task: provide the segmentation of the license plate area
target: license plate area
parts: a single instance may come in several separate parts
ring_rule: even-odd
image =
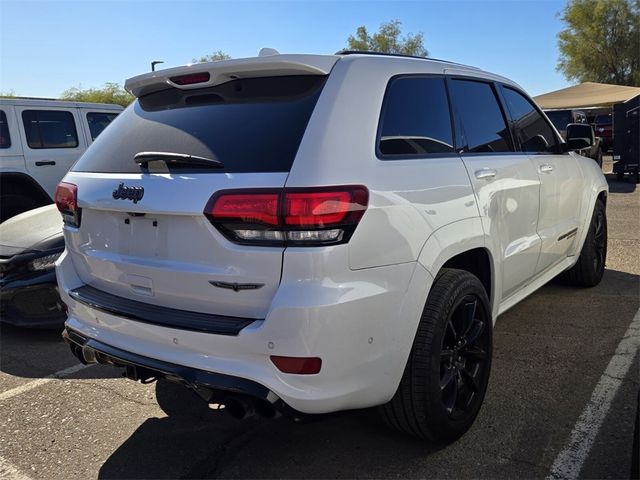
[[[166,255],[166,222],[161,222],[158,218],[143,216],[133,216],[131,215],[124,218],[120,225],[120,235],[119,235],[121,247],[120,251],[126,251],[128,255],[136,257],[159,258],[164,258]]]

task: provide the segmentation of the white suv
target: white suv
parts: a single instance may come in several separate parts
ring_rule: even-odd
[[[127,377],[144,381],[162,378],[186,385],[210,403],[224,404],[233,416],[284,413],[291,417],[378,406],[390,426],[435,442],[451,442],[471,427],[483,400],[490,372],[493,322],[501,314],[562,272],[573,285],[592,286],[600,282],[605,264],[607,183],[596,163],[571,151],[589,146],[581,125],[570,126],[566,143],[518,85],[502,77],[445,61],[380,55],[343,53],[331,56],[277,55],[193,65],[146,74],[128,80],[125,87],[138,98],[91,146],[58,187],[56,201],[64,217],[66,250],[56,266],[61,295],[68,308],[65,337],[80,360],[126,367]]]
[[[0,98],[0,222],[26,211],[51,203],[57,185],[72,165],[95,139],[123,109],[119,105],[22,98]]]

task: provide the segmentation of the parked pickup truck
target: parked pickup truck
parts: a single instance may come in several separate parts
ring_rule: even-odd
[[[582,110],[563,109],[561,110],[543,110],[559,132],[563,139],[566,139],[566,131],[567,125],[572,123],[587,124],[586,114]],[[601,136],[596,136],[596,132],[592,132],[592,145],[588,148],[579,152],[581,155],[589,157],[593,159],[602,167],[602,162],[603,148]]]
[[[86,149],[123,108],[119,105],[54,101],[56,100],[12,98],[13,99],[0,99],[0,222],[22,212],[52,203],[56,185]]]

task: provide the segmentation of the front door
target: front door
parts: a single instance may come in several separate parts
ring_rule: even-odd
[[[503,86],[501,91],[522,151],[527,152],[540,180],[540,205],[537,231],[542,241],[540,257],[536,269],[536,273],[542,272],[563,260],[572,250],[578,235],[579,223],[578,219],[583,182],[582,174],[576,159],[573,155],[561,152],[561,145],[550,124],[526,96],[511,87]]]

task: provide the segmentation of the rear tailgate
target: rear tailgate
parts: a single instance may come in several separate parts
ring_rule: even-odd
[[[65,178],[65,182],[77,185],[78,205],[81,211],[79,228],[66,227],[67,250],[81,280],[101,292],[140,302],[193,312],[260,319],[264,318],[280,281],[283,247],[239,245],[225,238],[204,215],[205,206],[214,193],[230,189],[283,188],[326,77],[322,75],[295,75],[291,76],[241,78],[198,89],[165,88],[143,96],[119,116],[96,140]],[[170,152],[207,158],[213,161],[211,165],[160,160],[141,165],[133,160],[139,152]]]
[[[235,175],[205,174],[183,175],[100,174],[71,172],[64,180],[78,185],[78,202],[81,209],[81,227],[76,231],[66,231],[67,247],[78,274],[84,283],[111,294],[144,302],[178,309],[252,318],[263,318],[279,283],[283,248],[278,247],[255,247],[233,244],[222,236],[202,213],[212,193],[223,189],[261,186],[268,187],[283,187],[286,173],[240,174]],[[113,192],[121,184],[144,188],[143,198],[134,204],[132,200],[114,199]],[[222,285],[256,285],[255,289],[238,291],[217,286]]]

